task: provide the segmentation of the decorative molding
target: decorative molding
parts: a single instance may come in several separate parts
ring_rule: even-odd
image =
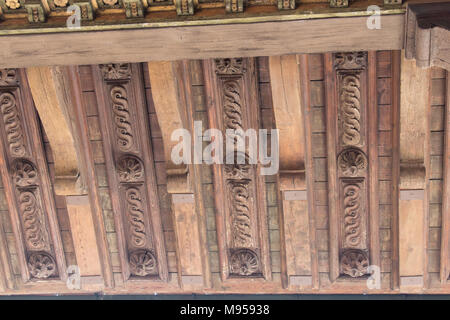
[[[104,80],[108,81],[123,80],[129,80],[131,77],[131,66],[129,63],[125,63],[117,64],[109,63],[111,64],[100,64],[99,66],[103,75]]]
[[[116,218],[123,277],[125,281],[129,279],[152,280],[160,279],[166,281],[168,277],[166,255],[158,202],[153,199],[158,199],[152,153],[147,111],[142,84],[142,74],[141,65],[123,64],[104,64],[94,68],[94,75],[100,115],[100,121],[103,135],[107,169],[113,209],[117,213]]]
[[[330,0],[330,4],[329,2],[330,7],[335,8],[348,7],[349,3],[349,0]]]
[[[277,0],[277,6],[279,10],[291,10],[296,8],[296,5],[295,0]]]
[[[145,13],[145,8],[142,0],[123,0],[124,5],[127,18],[140,18],[144,17]]]
[[[216,193],[217,225],[222,281],[230,281],[235,277],[241,278],[252,277],[270,279],[270,266],[268,249],[263,177],[258,174],[258,165],[251,164],[248,146],[241,154],[241,150],[226,150],[234,154],[224,154],[224,159],[233,158],[235,164],[226,164],[222,166],[214,165],[214,181]],[[211,128],[217,128],[224,132],[229,129],[245,131],[249,128],[260,128],[257,105],[257,84],[255,76],[255,63],[253,59],[234,58],[232,59],[215,59],[204,62],[208,108]],[[231,139],[237,140],[243,138],[238,131]],[[237,164],[238,159],[244,162]]]
[[[42,23],[46,21],[46,13],[44,8],[40,1],[38,3],[34,3],[28,4],[28,0],[25,4],[25,8],[27,12],[28,21],[31,23]]]
[[[195,10],[194,0],[174,0],[177,13],[177,15],[182,16],[190,15],[194,15],[194,8]]]
[[[215,70],[216,74],[221,75],[231,75],[235,74],[237,75],[245,73],[246,70],[243,64],[243,58],[223,58],[219,59],[214,59],[215,65]]]
[[[232,252],[230,258],[230,275],[235,276],[245,277],[252,276],[257,276],[261,273],[259,260],[258,256],[254,251],[247,249],[241,249]]]
[[[327,111],[327,119],[329,151],[330,250],[330,273],[332,281],[336,280],[339,276],[362,277],[368,273],[367,268],[372,261],[376,261],[379,253],[375,253],[376,240],[372,240],[371,232],[378,232],[377,226],[370,225],[375,212],[371,213],[371,209],[375,200],[371,200],[369,191],[374,184],[378,185],[377,178],[371,174],[374,170],[373,166],[377,166],[377,160],[370,161],[366,155],[375,152],[369,143],[369,135],[373,136],[372,128],[376,119],[368,119],[369,110],[377,110],[367,97],[372,93],[372,87],[377,83],[371,78],[377,75],[371,72],[374,66],[368,64],[368,54],[364,52],[341,52],[328,55],[327,62],[327,67],[331,69],[327,80],[328,84],[327,101],[330,106]],[[336,103],[335,109],[331,107]],[[372,64],[376,63],[371,59]]]
[[[12,86],[16,86],[18,85],[17,74],[16,69],[12,69],[4,68],[5,69],[0,69],[0,86],[6,86],[10,85]]]
[[[225,0],[225,9],[227,13],[239,13],[244,11],[244,0]]]
[[[95,16],[95,10],[91,2],[89,1],[88,1],[69,0],[71,5],[75,5],[79,7],[80,9],[81,21],[90,21],[94,20]]]
[[[24,133],[21,120],[19,116],[18,108],[16,103],[16,99],[13,93],[9,91],[0,93],[0,100],[3,123],[5,128],[6,136],[6,140],[10,150],[11,154],[15,157],[21,157],[26,155],[27,151],[25,146],[24,137]]]

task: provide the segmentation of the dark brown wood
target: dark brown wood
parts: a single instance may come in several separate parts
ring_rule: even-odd
[[[66,280],[66,265],[56,213],[53,191],[52,189],[37,116],[24,71],[14,69],[6,72],[12,76],[2,84],[0,101],[3,121],[0,126],[2,131],[1,146],[2,159],[0,163],[2,176],[9,207],[23,281],[27,282],[31,279]],[[41,263],[45,268],[39,267]]]
[[[137,64],[111,64],[109,65],[92,66],[100,117],[112,204],[116,213],[115,217],[119,246],[119,250],[122,267],[123,280],[143,280],[168,281],[167,259],[163,235],[158,201],[151,201],[158,198],[148,120],[142,81],[143,77],[141,66]]]
[[[331,194],[329,198],[329,206],[331,211],[332,202],[336,201],[332,217],[330,211],[330,255],[338,253],[339,269],[336,271],[336,257],[329,257],[333,264],[330,269],[332,276],[332,281],[336,280],[336,275],[358,278],[368,274],[368,266],[379,262],[378,218],[372,216],[378,213],[378,198],[371,198],[371,192],[377,192],[378,186],[377,168],[378,164],[377,139],[377,117],[370,117],[376,110],[376,66],[375,53],[357,52],[335,53],[332,58],[328,56],[326,60],[326,68],[331,85],[327,85],[327,90],[334,90],[334,93],[328,92],[327,106],[328,132],[329,190]],[[372,98],[370,103],[368,97]]]
[[[214,184],[216,195],[216,221],[220,260],[220,269],[222,281],[233,281],[241,283],[245,279],[260,278],[271,280],[270,258],[266,217],[265,184],[265,177],[260,174],[260,165],[250,165],[248,161],[248,151],[245,150],[245,164],[241,165],[232,164],[220,165],[214,165]],[[232,129],[232,122],[228,114],[236,114],[240,119],[235,121],[236,129],[240,128],[244,130],[251,128],[256,130],[260,128],[258,104],[258,88],[256,79],[254,59],[237,58],[233,59],[204,60],[205,83],[208,106],[208,114],[211,128],[217,128],[225,135],[225,129]],[[251,267],[247,270],[239,270],[239,260],[245,261]],[[238,225],[239,219],[243,219],[243,230]],[[224,147],[223,160],[227,152]]]

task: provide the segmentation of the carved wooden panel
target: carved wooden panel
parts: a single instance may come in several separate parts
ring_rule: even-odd
[[[65,279],[65,262],[60,239],[55,206],[37,116],[24,74],[16,69],[1,69],[0,74],[0,108],[1,116],[0,127],[2,159],[0,165],[15,235],[23,280],[36,279]]]
[[[352,52],[348,53],[334,53],[328,60],[328,66],[330,70],[328,82],[328,99],[327,104],[329,156],[330,229],[331,279],[335,280],[339,276],[361,277],[368,273],[367,269],[372,262],[371,233],[369,227],[374,228],[374,222],[370,227],[371,221],[370,210],[378,205],[372,205],[370,197],[371,183],[375,183],[376,176],[370,166],[376,166],[376,160],[371,160],[376,149],[373,140],[376,133],[371,133],[371,129],[376,121],[376,117],[369,119],[368,115],[374,102],[369,102],[368,97],[370,93],[369,83],[375,87],[374,82],[369,79],[368,52]],[[369,180],[373,173],[373,181]],[[372,196],[372,202],[377,199]]]
[[[214,165],[216,195],[218,240],[220,248],[222,279],[249,277],[263,277],[267,279],[271,277],[270,271],[268,246],[264,189],[264,177],[259,174],[259,165],[251,164],[247,145],[243,154],[239,153],[237,149],[229,150],[224,146],[223,158],[234,159],[234,164]],[[259,126],[257,88],[254,60],[250,59],[238,58],[234,59],[220,59],[205,61],[206,86],[210,104],[209,109],[210,127],[220,129],[225,137],[226,130],[242,130],[253,129],[258,130]],[[243,138],[239,131],[235,131],[230,137],[234,140]],[[238,159],[243,160],[242,164],[238,164]]]
[[[167,280],[168,274],[166,256],[157,195],[152,150],[145,106],[144,93],[142,86],[142,71],[140,65],[124,64],[106,64],[93,67],[103,135],[107,168],[113,208],[115,213],[124,280],[130,278]]]

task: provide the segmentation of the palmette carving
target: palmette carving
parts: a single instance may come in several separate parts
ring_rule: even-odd
[[[367,52],[345,52],[343,53],[334,53],[334,65],[336,69],[341,70],[356,70],[365,69],[367,65]]]
[[[361,176],[365,174],[365,170],[367,167],[367,160],[365,156],[361,151],[357,149],[350,148],[345,150],[339,155],[338,160],[338,166],[343,176],[353,177],[354,176]]]
[[[246,71],[244,66],[243,59],[241,58],[224,58],[220,59],[214,59],[216,71],[215,69],[216,74],[223,75],[243,74]]]
[[[22,125],[20,120],[15,97],[12,93],[8,92],[4,92],[0,94],[0,108],[2,113],[4,126],[5,129],[8,146],[12,156],[21,157],[25,155],[26,151],[24,141],[24,135]]]
[[[135,276],[143,277],[151,275],[157,275],[157,262],[155,257],[151,251],[145,250],[138,250],[140,251],[133,252],[130,256],[129,261],[131,274]]]
[[[146,236],[144,218],[144,207],[142,201],[142,196],[140,190],[137,188],[132,187],[127,189],[125,197],[126,197],[128,219],[132,244],[136,247],[141,248],[146,245]]]
[[[258,256],[254,251],[247,249],[241,249],[235,251],[231,254],[230,261],[230,274],[234,276],[249,276],[256,275],[260,273],[260,265],[259,261]]]
[[[130,150],[133,145],[133,134],[131,124],[129,109],[128,103],[127,92],[125,88],[121,86],[113,86],[110,92],[111,97],[113,104],[113,108],[116,136],[117,134],[117,143],[119,150],[126,151]]]
[[[144,178],[144,171],[142,162],[136,157],[132,156],[127,156],[122,158],[118,161],[117,168],[117,174],[118,172],[120,182],[124,183],[125,182],[131,183],[132,182],[143,182]]]
[[[131,75],[131,68],[130,64],[126,63],[118,64],[109,63],[111,64],[100,64],[99,66],[105,80],[126,80],[130,79]]]

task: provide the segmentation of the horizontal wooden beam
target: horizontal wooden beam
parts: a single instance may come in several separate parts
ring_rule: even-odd
[[[246,23],[158,28],[146,28],[142,26],[138,29],[56,33],[0,36],[0,67],[24,67],[40,65],[73,65],[118,62],[133,62],[167,60],[243,57],[338,51],[373,50],[395,50],[403,48],[404,24],[404,14],[381,15],[381,29],[367,29],[368,16],[344,17],[334,17],[323,19],[308,19],[289,21]]]

